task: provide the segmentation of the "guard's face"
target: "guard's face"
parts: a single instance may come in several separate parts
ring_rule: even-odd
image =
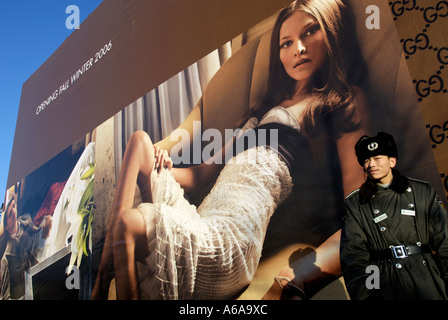
[[[287,74],[296,81],[310,81],[315,73],[323,67],[327,59],[327,49],[325,43],[325,35],[318,22],[313,16],[303,11],[296,11],[282,24],[279,35],[280,43],[280,59]]]
[[[378,155],[364,160],[364,165],[363,163],[364,170],[368,175],[372,179],[382,184],[387,184],[391,182],[392,178],[392,171],[391,169],[395,167],[396,163],[396,158],[383,155]]]

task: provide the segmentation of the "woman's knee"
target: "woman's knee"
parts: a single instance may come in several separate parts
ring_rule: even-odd
[[[131,136],[128,142],[128,146],[134,147],[147,148],[151,150],[153,149],[153,145],[150,137],[149,136],[145,131],[140,130],[135,132],[131,135]]]
[[[145,224],[143,218],[139,212],[135,209],[129,209],[120,211],[117,216],[117,221],[115,222],[114,239],[123,239],[135,241],[145,235],[146,231],[144,227]]]
[[[129,140],[126,148],[126,152],[133,156],[138,163],[141,172],[140,173],[146,176],[151,173],[154,160],[154,148],[151,139],[148,134],[144,131],[135,131],[131,136]]]
[[[121,212],[118,214],[114,230],[114,251],[117,255],[128,251],[132,248],[136,261],[143,261],[144,257],[148,255],[148,246],[147,248],[148,239],[147,232],[149,231],[152,237],[152,231],[147,229],[147,223],[141,212],[137,209],[129,209]]]

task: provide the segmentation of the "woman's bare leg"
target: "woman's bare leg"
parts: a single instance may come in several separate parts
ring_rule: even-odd
[[[107,299],[111,279],[114,277],[114,252],[113,247],[118,242],[114,239],[116,226],[116,221],[133,206],[136,184],[139,186],[143,202],[151,202],[151,176],[154,166],[154,152],[153,145],[148,135],[142,131],[138,131],[133,134],[130,139],[126,148],[116,189],[113,206],[99,267],[98,273],[92,293],[92,299]]]
[[[151,230],[155,230],[154,219],[149,219],[150,226],[147,226],[139,209],[130,209],[125,211],[121,211],[116,221],[113,235],[114,239],[113,253],[116,258],[114,261],[115,275],[115,282],[117,289],[117,299],[124,299],[128,300],[133,299],[139,299],[140,294],[139,290],[137,269],[136,266],[136,261],[140,261],[148,254],[147,245],[147,227]]]

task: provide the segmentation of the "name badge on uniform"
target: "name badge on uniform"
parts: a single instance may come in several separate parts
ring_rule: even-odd
[[[375,223],[379,223],[379,222],[384,220],[387,219],[387,215],[388,214],[384,213],[379,216],[373,219]]]
[[[415,216],[415,211],[413,210],[401,209],[401,213],[402,215]]]

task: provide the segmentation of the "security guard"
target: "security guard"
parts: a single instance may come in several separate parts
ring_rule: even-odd
[[[362,136],[354,147],[359,162],[367,174],[367,179],[361,187],[350,194],[346,200],[346,213],[342,230],[340,254],[342,272],[348,292],[352,300],[365,299],[447,299],[445,284],[447,279],[448,255],[448,234],[445,208],[433,189],[428,183],[405,177],[395,169],[398,155],[394,137],[381,131],[375,137]]]

